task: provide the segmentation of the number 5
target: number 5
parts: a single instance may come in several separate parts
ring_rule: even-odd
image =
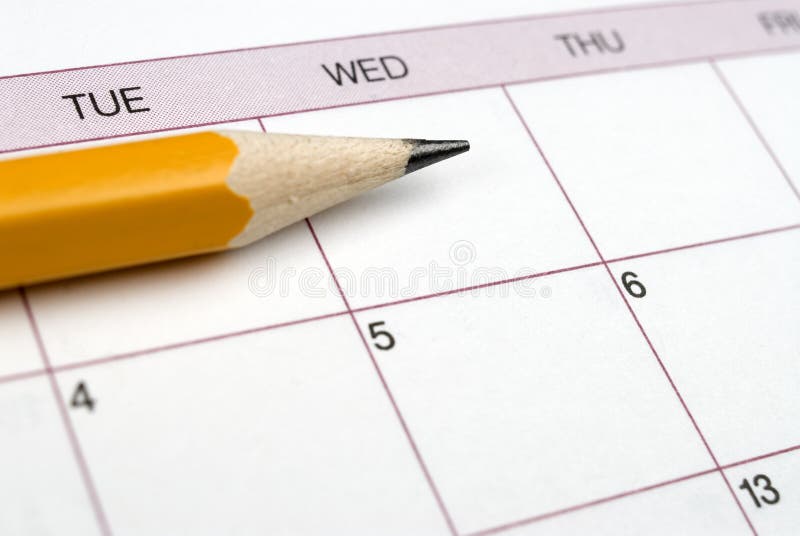
[[[377,339],[379,337],[384,337],[386,342],[382,343],[375,341],[374,346],[379,349],[384,351],[389,350],[395,346],[395,339],[387,330],[376,330],[377,327],[385,325],[384,321],[370,323],[368,326],[370,334],[373,339]]]

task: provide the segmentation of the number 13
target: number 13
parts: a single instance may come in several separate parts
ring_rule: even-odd
[[[757,508],[761,508],[761,503],[759,499],[765,503],[771,505],[778,503],[780,499],[780,495],[777,489],[773,487],[769,477],[763,474],[759,474],[752,478],[753,485],[752,487],[749,481],[745,478],[739,488],[748,491]],[[753,488],[760,488],[769,493],[769,495],[763,495],[757,496]]]

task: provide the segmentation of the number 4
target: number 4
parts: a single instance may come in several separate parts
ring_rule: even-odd
[[[70,404],[74,408],[86,407],[89,411],[93,411],[96,402],[89,393],[84,382],[80,380],[73,393]]]
[[[385,341],[384,343],[379,342],[375,342],[374,346],[379,349],[384,351],[389,350],[395,346],[395,339],[387,330],[376,330],[377,327],[385,325],[385,322],[381,321],[368,324],[370,335],[373,339],[378,339],[379,337],[383,337]]]

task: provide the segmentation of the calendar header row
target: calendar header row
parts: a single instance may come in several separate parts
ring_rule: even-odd
[[[800,49],[800,0],[751,0],[634,7],[463,24],[444,27],[187,56],[0,78],[0,98],[6,105],[0,111],[0,152],[276,115],[403,98],[624,69],[720,59],[764,52]]]

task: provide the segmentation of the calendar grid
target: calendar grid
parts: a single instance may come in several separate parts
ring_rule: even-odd
[[[310,220],[306,218],[305,222],[334,283],[368,355],[377,376],[411,448],[415,458],[434,497],[438,507],[452,535],[457,536],[458,531],[425,462],[407,423],[401,411],[378,363],[346,297]]]
[[[47,352],[25,290],[20,287],[19,292],[25,312],[47,375],[49,384],[66,434],[79,470],[81,477],[99,528],[101,533],[106,536],[111,534],[111,530],[85,456],[70,417],[63,397],[59,387]]]
[[[109,364],[128,359],[154,355],[176,349],[345,316],[350,317],[438,508],[451,534],[466,536],[487,536],[669,486],[718,472],[753,534],[757,531],[726,475],[725,470],[761,460],[797,452],[800,445],[794,445],[725,464],[720,464],[673,379],[611,269],[614,263],[798,230],[800,223],[699,242],[605,259],[555,171],[508,91],[507,86],[541,81],[703,62],[708,62],[738,109],[798,200],[800,192],[747,109],[718,65],[717,60],[800,50],[797,44],[753,51],[726,53],[606,68],[519,80],[385,98],[327,106],[313,107],[253,117],[239,117],[218,121],[93,138],[2,150],[0,154],[32,149],[199,127],[235,121],[257,120],[263,129],[261,119],[293,114],[492,88],[501,89],[597,255],[598,261],[554,269],[533,274],[359,307],[352,307],[343,291],[311,221],[306,219],[306,226],[341,298],[344,310],[193,339],[52,366],[25,288],[17,289],[42,362],[42,368],[0,376],[0,384],[47,376],[61,420],[100,531],[104,535],[113,533],[107,517],[57,379],[58,373]],[[459,533],[404,416],[356,317],[358,313],[547,276],[591,268],[604,267],[699,438],[713,463],[713,467],[692,473],[464,534]],[[373,36],[503,22],[495,20],[330,39],[309,42],[327,42]],[[599,13],[659,7],[656,3],[644,5],[580,11],[575,13]],[[708,0],[704,2],[684,2],[688,5],[726,3],[731,0]],[[557,14],[518,18],[522,20],[570,14],[564,11]],[[53,73],[102,67],[92,66],[46,72]],[[212,52],[174,57],[178,58],[220,54]],[[290,45],[275,45],[222,52],[280,47]],[[159,60],[140,60],[108,65],[123,65]],[[44,73],[29,73],[0,79],[24,77]]]
[[[51,366],[53,372],[58,373],[102,365],[124,360],[141,357],[181,348],[267,331],[324,320],[350,314],[346,309],[325,314],[299,318],[287,321],[191,339],[94,358],[81,360],[66,364]],[[352,312],[357,313],[462,293],[538,278],[600,266],[604,263],[598,261],[560,268],[507,279],[503,279],[454,289],[353,308]],[[702,248],[725,243],[781,233],[800,230],[800,223],[727,237],[618,257],[605,260],[609,264],[660,255],[691,249]],[[14,382],[44,375],[48,372],[42,368],[8,374],[0,376],[0,384]]]
[[[716,457],[679,390],[650,339],[647,333],[605,260],[599,248],[561,182],[551,164],[507,89],[503,87],[504,93],[525,130],[569,206],[611,279],[653,355],[679,401],[696,432],[724,481],[732,496],[753,534],[757,534],[756,530],[729,482]]]
[[[40,376],[47,374],[53,378],[61,372],[112,363],[121,360],[149,355],[183,347],[234,337],[332,318],[405,303],[407,299],[373,306],[357,308],[235,332],[122,354],[57,366],[46,365],[45,369],[31,371],[0,377],[0,384]],[[487,536],[588,508],[668,486],[757,461],[800,451],[800,444],[784,448],[711,468],[574,505],[462,535],[467,536]],[[799,224],[718,239],[606,260],[607,264],[622,261],[696,248],[700,248],[717,244],[796,230],[800,228]],[[103,513],[83,455],[71,424],[64,421],[68,436],[75,439],[75,444],[71,442],[89,494],[92,500],[98,522],[105,534],[111,534]],[[31,327],[43,356],[44,350],[35,319],[24,289],[19,288]],[[541,277],[552,272],[560,273],[604,264],[599,262],[525,276],[529,278]],[[415,297],[414,301],[456,293],[465,289],[458,289],[451,292]],[[57,403],[66,411],[60,391],[56,391]],[[485,287],[517,280],[512,280],[488,283],[477,287]],[[359,333],[365,345],[367,344],[359,328]],[[67,413],[62,413],[63,418],[69,418]],[[453,531],[452,520],[449,525]],[[418,452],[415,445],[413,451]]]
[[[181,343],[167,347],[136,352],[66,365],[54,366],[47,364],[44,370],[32,371],[0,378],[0,384],[45,375],[49,376],[66,432],[84,481],[101,532],[105,535],[111,532],[85,459],[56,382],[56,375],[66,371],[107,364],[120,360],[147,355],[172,349],[256,332],[269,330],[347,315],[354,319],[355,313],[376,307],[344,310],[343,311],[214,337]],[[800,451],[800,445],[792,445],[783,448],[723,465],[715,463],[715,467],[585,502],[466,534],[460,536],[487,536],[588,508],[668,486],[757,461]],[[761,236],[794,230],[800,228],[800,224],[774,229],[649,253],[624,257],[614,260],[624,260],[706,246],[729,241]],[[24,289],[19,288],[20,295],[40,352],[44,361],[46,355],[34,314]],[[456,532],[432,479],[420,456],[418,460],[425,476],[453,535],[461,533]],[[388,390],[388,386],[384,383],[388,395],[401,423],[405,422]],[[356,323],[360,336],[376,367],[378,366],[359,327]],[[415,455],[420,455],[416,445],[412,442],[412,449]],[[409,441],[414,442],[407,428],[403,426]],[[377,370],[380,379],[384,381],[381,373]],[[599,262],[591,266],[603,264]],[[389,306],[395,303],[381,305]]]
[[[452,536],[457,536],[458,534],[451,516],[432,477],[412,435],[405,418],[402,413],[371,349],[356,318],[353,310],[345,293],[342,288],[310,220],[306,218],[305,223],[308,230],[342,301],[345,308],[344,314],[349,316],[359,336],[387,398],[408,442],[417,463],[444,519]],[[266,127],[260,117],[257,122],[262,131],[266,133]],[[333,313],[338,317],[343,313]]]
[[[564,197],[600,260],[628,310],[661,369],[689,419],[715,465],[743,516],[753,534],[758,534],[750,518],[736,495],[710,446],[676,384],[663,362],[640,320],[627,298],[593,238],[560,180],[534,135],[505,86],[503,86],[503,91],[540,156]]]

